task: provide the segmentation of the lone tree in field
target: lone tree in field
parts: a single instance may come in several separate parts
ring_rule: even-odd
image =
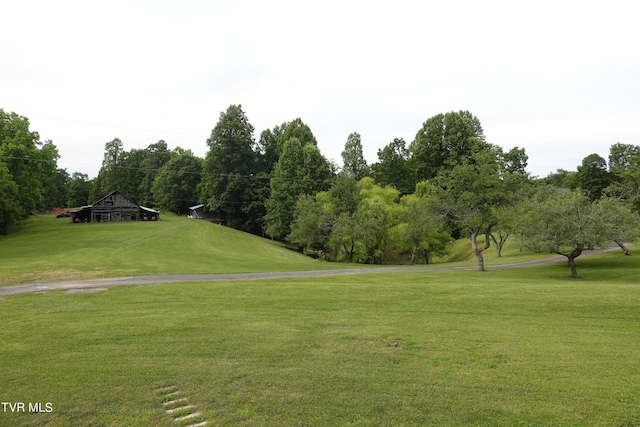
[[[507,195],[499,172],[495,154],[492,150],[478,150],[468,160],[434,179],[436,196],[440,201],[440,208],[443,214],[453,220],[469,233],[472,248],[477,261],[478,271],[484,271],[484,259],[482,254],[490,245],[490,236],[492,229],[497,224],[496,208],[504,205]],[[480,245],[477,236],[485,234],[484,244]]]
[[[532,201],[529,205],[529,214],[523,230],[525,247],[536,252],[552,252],[566,257],[573,277],[578,277],[575,261],[585,250],[604,246],[617,240],[621,242],[637,239],[637,217],[633,215],[627,206],[615,199],[604,199],[597,203],[591,202],[588,197],[581,192],[577,191],[555,192],[544,200],[536,202]]]

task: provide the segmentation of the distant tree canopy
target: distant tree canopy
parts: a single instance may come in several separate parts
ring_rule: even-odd
[[[92,202],[116,189],[140,204],[182,214],[191,204],[203,203],[231,227],[285,241],[325,259],[367,263],[431,262],[434,256],[443,255],[450,239],[468,235],[479,271],[484,269],[484,252],[494,242],[499,257],[509,236],[518,236],[521,247],[564,254],[576,275],[574,259],[586,248],[615,243],[628,253],[627,245],[640,235],[640,147],[628,144],[613,143],[607,160],[599,154],[590,154],[572,171],[560,169],[544,178],[532,178],[527,171],[528,157],[523,147],[503,148],[487,142],[479,119],[468,111],[441,113],[426,120],[409,146],[399,137],[378,150],[378,162],[368,166],[360,133],[349,134],[342,153],[342,170],[323,156],[311,128],[299,118],[263,130],[258,141],[254,139],[254,129],[240,105],[231,105],[221,114],[206,143],[209,149],[204,160],[179,147],[171,151],[163,139],[142,149],[126,150],[118,137],[106,143],[100,171],[92,181],[87,175],[57,168],[58,151],[51,141],[41,142],[37,133],[29,130],[28,119],[0,109],[0,231],[5,234],[10,226],[40,207],[62,205],[77,207]]]
[[[467,111],[460,111],[436,115],[425,121],[422,127],[417,133],[409,148],[411,152],[413,165],[416,176],[416,182],[436,177],[444,171],[449,170],[462,163],[471,156],[473,152],[486,146],[485,137],[479,119]]]

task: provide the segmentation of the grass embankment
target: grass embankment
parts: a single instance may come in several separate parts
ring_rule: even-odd
[[[563,265],[514,270],[429,272],[234,283],[191,283],[113,288],[106,292],[87,294],[50,293],[13,296],[0,300],[0,374],[2,402],[52,402],[53,413],[0,413],[0,425],[130,425],[143,426],[176,425],[162,407],[157,387],[176,385],[211,425],[261,426],[282,425],[584,426],[640,426],[640,257],[625,257],[616,251],[581,261],[582,279],[570,279]]]
[[[0,286],[37,281],[47,281],[157,274],[240,273],[245,272],[305,270],[326,268],[323,264],[286,248],[279,243],[204,221],[164,214],[160,222],[136,222],[72,224],[65,218],[57,218],[48,215],[30,217],[19,230],[0,238]]]

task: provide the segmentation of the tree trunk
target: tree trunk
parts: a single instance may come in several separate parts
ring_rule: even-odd
[[[471,236],[471,243],[474,254],[476,256],[477,262],[478,271],[485,271],[484,262],[482,252],[490,247],[490,235],[492,224],[490,224],[487,228],[485,235],[485,242],[483,247],[479,248],[477,244],[477,237],[478,233],[476,231],[472,231]]]
[[[568,263],[571,270],[571,274],[573,278],[577,278],[580,276],[578,276],[576,267],[575,262],[575,257],[568,257]]]
[[[571,253],[567,254],[559,252],[555,252],[558,254],[567,257],[568,262],[568,266],[569,266],[571,270],[571,274],[573,278],[577,278],[579,277],[577,271],[575,263],[575,259],[582,253],[583,249],[581,246],[577,246]]]
[[[501,251],[509,236],[509,234],[505,234],[499,233],[498,232],[499,240],[495,237],[493,233],[489,235],[494,242],[496,247],[497,253],[497,257],[501,257]]]
[[[418,256],[418,249],[417,245],[415,246],[414,246],[411,257],[410,262],[411,265],[415,264],[417,256]]]
[[[622,241],[616,240],[615,242],[621,249],[625,255],[629,256],[630,254],[628,249],[624,243]]]

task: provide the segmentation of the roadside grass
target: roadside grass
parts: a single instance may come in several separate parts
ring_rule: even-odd
[[[272,425],[433,426],[640,426],[640,257],[625,257],[616,252],[583,259],[580,266],[582,279],[571,279],[563,264],[514,270],[417,272],[229,283],[188,283],[110,288],[107,292],[76,294],[58,292],[18,295],[0,299],[0,400],[4,402],[52,402],[54,412],[37,414],[0,412],[0,425],[35,426],[105,425],[168,426],[176,424],[165,412],[156,389],[176,385],[211,425],[258,426]]]

